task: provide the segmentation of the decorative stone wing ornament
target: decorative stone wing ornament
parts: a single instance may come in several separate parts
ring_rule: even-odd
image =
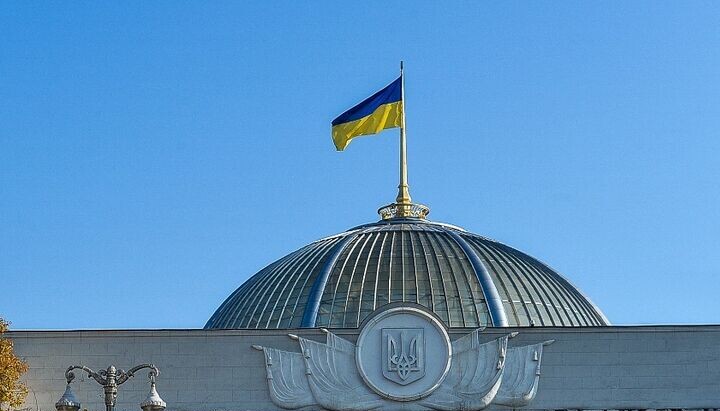
[[[536,395],[539,378],[543,346],[551,344],[552,340],[532,345],[508,348],[508,340],[518,334],[512,333],[484,343],[480,343],[481,327],[451,343],[444,325],[430,313],[413,306],[396,306],[379,310],[363,325],[356,345],[324,329],[327,340],[323,343],[288,334],[299,342],[301,353],[296,353],[256,345],[252,347],[264,352],[269,392],[273,403],[282,408],[295,409],[310,406],[317,406],[330,410],[469,410],[481,410],[492,404],[518,408],[528,405]]]

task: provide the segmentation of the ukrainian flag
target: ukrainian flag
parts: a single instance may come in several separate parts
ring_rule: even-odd
[[[375,134],[385,129],[402,127],[403,117],[402,86],[402,76],[384,88],[342,114],[332,121],[332,138],[338,151],[344,150],[353,138],[358,136]]]

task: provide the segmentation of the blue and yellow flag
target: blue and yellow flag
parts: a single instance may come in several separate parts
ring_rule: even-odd
[[[375,134],[385,129],[401,127],[403,118],[402,85],[402,76],[386,87],[371,96],[339,116],[332,123],[332,138],[338,151],[344,150],[353,138],[358,136]]]

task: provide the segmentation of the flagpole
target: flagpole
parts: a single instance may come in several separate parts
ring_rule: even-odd
[[[405,102],[404,65],[402,60],[400,63],[401,89],[401,100],[402,114],[400,132],[400,182],[398,188],[398,195],[396,199],[396,203],[402,205],[411,205],[411,198],[409,192],[407,173],[407,159],[405,121]],[[401,216],[407,216],[405,207],[399,207]]]
[[[379,208],[378,212],[383,220],[395,218],[406,218],[410,217],[415,218],[425,219],[431,210],[425,205],[412,203],[409,190],[407,171],[407,153],[406,134],[405,111],[405,92],[404,63],[400,60],[401,94],[401,107],[400,138],[400,182],[398,186],[398,194],[395,202],[386,206]]]

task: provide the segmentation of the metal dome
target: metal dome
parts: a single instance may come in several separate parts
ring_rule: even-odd
[[[205,329],[268,329],[310,327],[357,328],[371,312],[383,305],[396,302],[416,303],[431,309],[449,327],[514,326],[596,326],[609,324],[603,313],[563,277],[540,261],[506,245],[450,225],[429,222],[421,218],[394,218],[358,227],[342,233],[316,241],[274,262],[253,276],[228,297],[205,325]]]

